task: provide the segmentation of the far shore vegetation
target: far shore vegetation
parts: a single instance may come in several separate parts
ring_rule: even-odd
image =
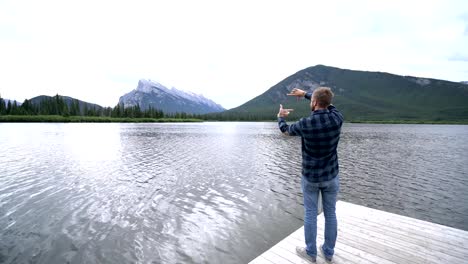
[[[72,116],[50,115],[8,115],[4,116],[0,115],[0,122],[11,123],[47,122],[56,123],[156,123],[179,122],[204,122],[200,119],[190,118],[149,118],[141,117],[137,118],[123,117],[124,118],[116,117],[94,116]]]
[[[201,115],[197,115],[184,113],[165,113],[161,110],[152,108],[145,110],[141,110],[139,106],[125,107],[118,104],[113,108],[109,107],[105,108],[101,107],[97,107],[77,100],[66,102],[62,96],[56,95],[57,96],[45,98],[37,104],[33,104],[30,100],[26,100],[20,105],[15,101],[9,101],[5,105],[5,101],[0,97],[0,122],[159,122],[203,122]]]

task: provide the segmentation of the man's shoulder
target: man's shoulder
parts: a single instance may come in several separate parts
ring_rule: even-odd
[[[329,113],[336,117],[342,122],[343,122],[343,118],[344,120],[342,113],[333,105],[328,106],[327,108],[329,111]]]

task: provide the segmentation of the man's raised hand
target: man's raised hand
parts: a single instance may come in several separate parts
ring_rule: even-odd
[[[291,96],[304,97],[306,93],[305,91],[297,88],[293,88],[295,89],[292,89],[290,93],[286,94],[289,96]]]
[[[277,116],[278,117],[287,117],[291,111],[295,111],[292,109],[283,109],[283,107],[281,103],[280,106],[279,112]]]

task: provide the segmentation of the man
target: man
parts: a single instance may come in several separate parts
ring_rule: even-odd
[[[304,224],[306,248],[297,246],[296,250],[298,255],[312,262],[316,262],[317,250],[316,244],[317,228],[317,202],[320,191],[322,195],[322,201],[325,220],[325,241],[320,247],[322,253],[327,261],[332,261],[337,235],[336,202],[339,189],[339,184],[337,148],[344,116],[331,104],[333,96],[331,89],[326,87],[321,87],[314,90],[312,94],[299,89],[293,89],[289,95],[291,96],[304,97],[312,101],[310,105],[312,111],[311,115],[301,119],[297,122],[288,126],[285,119],[293,109],[283,109],[281,104],[278,115],[279,128],[282,132],[291,136],[300,136],[302,145],[302,187],[305,213]]]

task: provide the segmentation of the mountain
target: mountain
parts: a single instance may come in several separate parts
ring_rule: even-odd
[[[194,93],[182,91],[175,88],[170,89],[157,82],[143,79],[139,80],[137,88],[119,98],[119,104],[122,104],[127,107],[139,105],[142,110],[146,110],[150,107],[161,110],[166,113],[171,113],[182,112],[194,114],[202,114],[216,112],[220,112],[225,110],[222,106],[203,96]]]
[[[308,91],[312,91],[319,86],[330,86],[335,94],[333,103],[344,114],[345,120],[350,121],[420,120],[431,121],[468,121],[468,85],[460,83],[434,79],[409,76],[403,76],[382,72],[369,72],[343,69],[321,65],[317,65],[302,70],[288,77],[272,87],[262,94],[240,106],[223,112],[220,117],[226,119],[254,120],[263,119],[275,119],[280,103],[285,107],[296,109],[290,116],[290,119],[296,119],[310,114],[309,102],[285,95],[295,87]]]
[[[462,84],[468,84],[468,81],[461,81]]]
[[[71,107],[73,102],[78,102],[78,105],[81,113],[83,113],[84,109],[93,109],[96,111],[100,111],[104,108],[102,106],[95,104],[79,100],[71,97],[65,96],[60,96],[59,94],[60,99],[61,97],[70,109]],[[44,95],[39,95],[41,96],[34,97],[29,100],[31,104],[36,105],[40,105],[42,101],[49,100],[53,100],[55,97],[48,96]]]

